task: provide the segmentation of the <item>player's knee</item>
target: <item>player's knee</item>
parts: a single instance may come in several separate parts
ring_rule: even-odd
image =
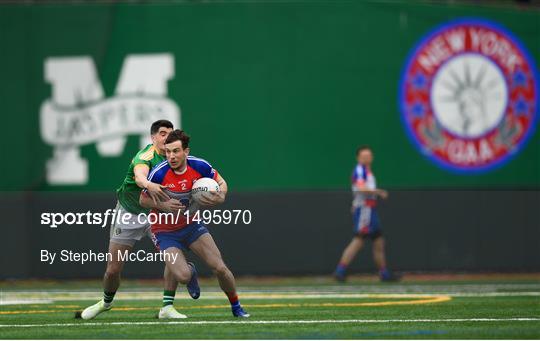
[[[363,245],[363,240],[361,236],[355,236],[349,245],[353,250],[357,251],[361,249]]]
[[[214,272],[216,276],[223,276],[227,275],[230,271],[227,266],[223,263],[220,263],[213,268],[213,272]]]
[[[375,248],[379,249],[383,249],[385,244],[383,237],[379,237],[375,239],[373,244]]]
[[[123,266],[123,262],[119,261],[109,261],[107,264],[107,266],[105,276],[110,277],[112,277],[119,276],[122,270]]]
[[[107,279],[111,279],[120,277],[121,271],[121,266],[108,266],[105,273],[104,277]]]
[[[174,272],[174,276],[175,278],[179,283],[186,284],[191,280],[192,272],[191,274],[191,270],[189,267],[185,267],[187,268],[177,269]]]

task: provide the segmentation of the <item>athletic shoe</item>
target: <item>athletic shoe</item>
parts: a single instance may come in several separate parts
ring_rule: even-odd
[[[192,276],[190,280],[187,284],[187,289],[190,296],[194,299],[198,299],[200,296],[200,288],[198,282],[197,276],[197,272],[195,266],[192,262],[188,262],[188,264],[191,268],[191,270]]]
[[[380,273],[380,280],[383,282],[396,282],[401,280],[402,275],[394,273],[388,270],[386,270]]]
[[[183,319],[187,318],[187,316],[178,312],[173,306],[174,305],[168,305],[161,308],[158,314],[158,318],[161,319]]]
[[[85,320],[89,320],[94,318],[101,313],[109,310],[113,307],[112,306],[111,304],[106,305],[104,301],[100,299],[100,301],[93,305],[88,307],[81,312],[83,313],[80,313],[80,318],[84,319]],[[79,317],[79,316],[76,312],[76,317]]]
[[[243,310],[242,306],[232,307],[232,313],[234,317],[245,318],[249,318],[250,316],[250,314],[249,314]]]

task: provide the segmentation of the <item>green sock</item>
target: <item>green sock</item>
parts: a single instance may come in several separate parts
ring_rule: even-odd
[[[111,304],[114,298],[116,292],[104,292],[104,294],[103,299],[106,304]]]
[[[163,306],[172,305],[174,301],[175,294],[176,292],[172,290],[164,290],[163,295]]]

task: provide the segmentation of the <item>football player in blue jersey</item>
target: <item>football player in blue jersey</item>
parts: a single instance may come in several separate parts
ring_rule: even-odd
[[[337,281],[344,282],[346,278],[346,271],[348,266],[364,245],[364,241],[368,238],[372,240],[373,244],[373,258],[376,265],[379,270],[379,276],[382,281],[397,281],[401,277],[393,273],[387,268],[385,253],[385,241],[379,225],[379,219],[376,207],[378,198],[385,199],[388,197],[387,191],[377,188],[375,177],[372,171],[373,153],[369,146],[362,146],[357,149],[356,157],[358,162],[353,171],[352,178],[352,183],[353,201],[352,205],[354,236],[344,251],[334,274]]]

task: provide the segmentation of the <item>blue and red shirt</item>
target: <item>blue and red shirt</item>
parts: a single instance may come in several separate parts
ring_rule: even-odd
[[[373,194],[366,194],[359,191],[358,186],[363,186],[370,190],[376,190],[376,182],[375,177],[370,168],[365,166],[366,165],[357,164],[353,171],[352,178],[353,204],[354,207],[375,207],[377,200],[377,196]]]
[[[191,198],[191,191],[194,182],[200,178],[207,177],[216,180],[218,176],[218,172],[205,160],[191,156],[187,156],[187,168],[180,174],[174,171],[170,166],[166,160],[152,168],[147,180],[167,187],[164,191],[172,198],[180,201],[185,206],[190,210]],[[152,233],[176,231],[183,228],[190,223],[183,214],[174,214],[174,218],[169,214],[164,214],[154,208],[150,213],[149,217],[151,224]],[[144,190],[141,195],[148,195]]]

